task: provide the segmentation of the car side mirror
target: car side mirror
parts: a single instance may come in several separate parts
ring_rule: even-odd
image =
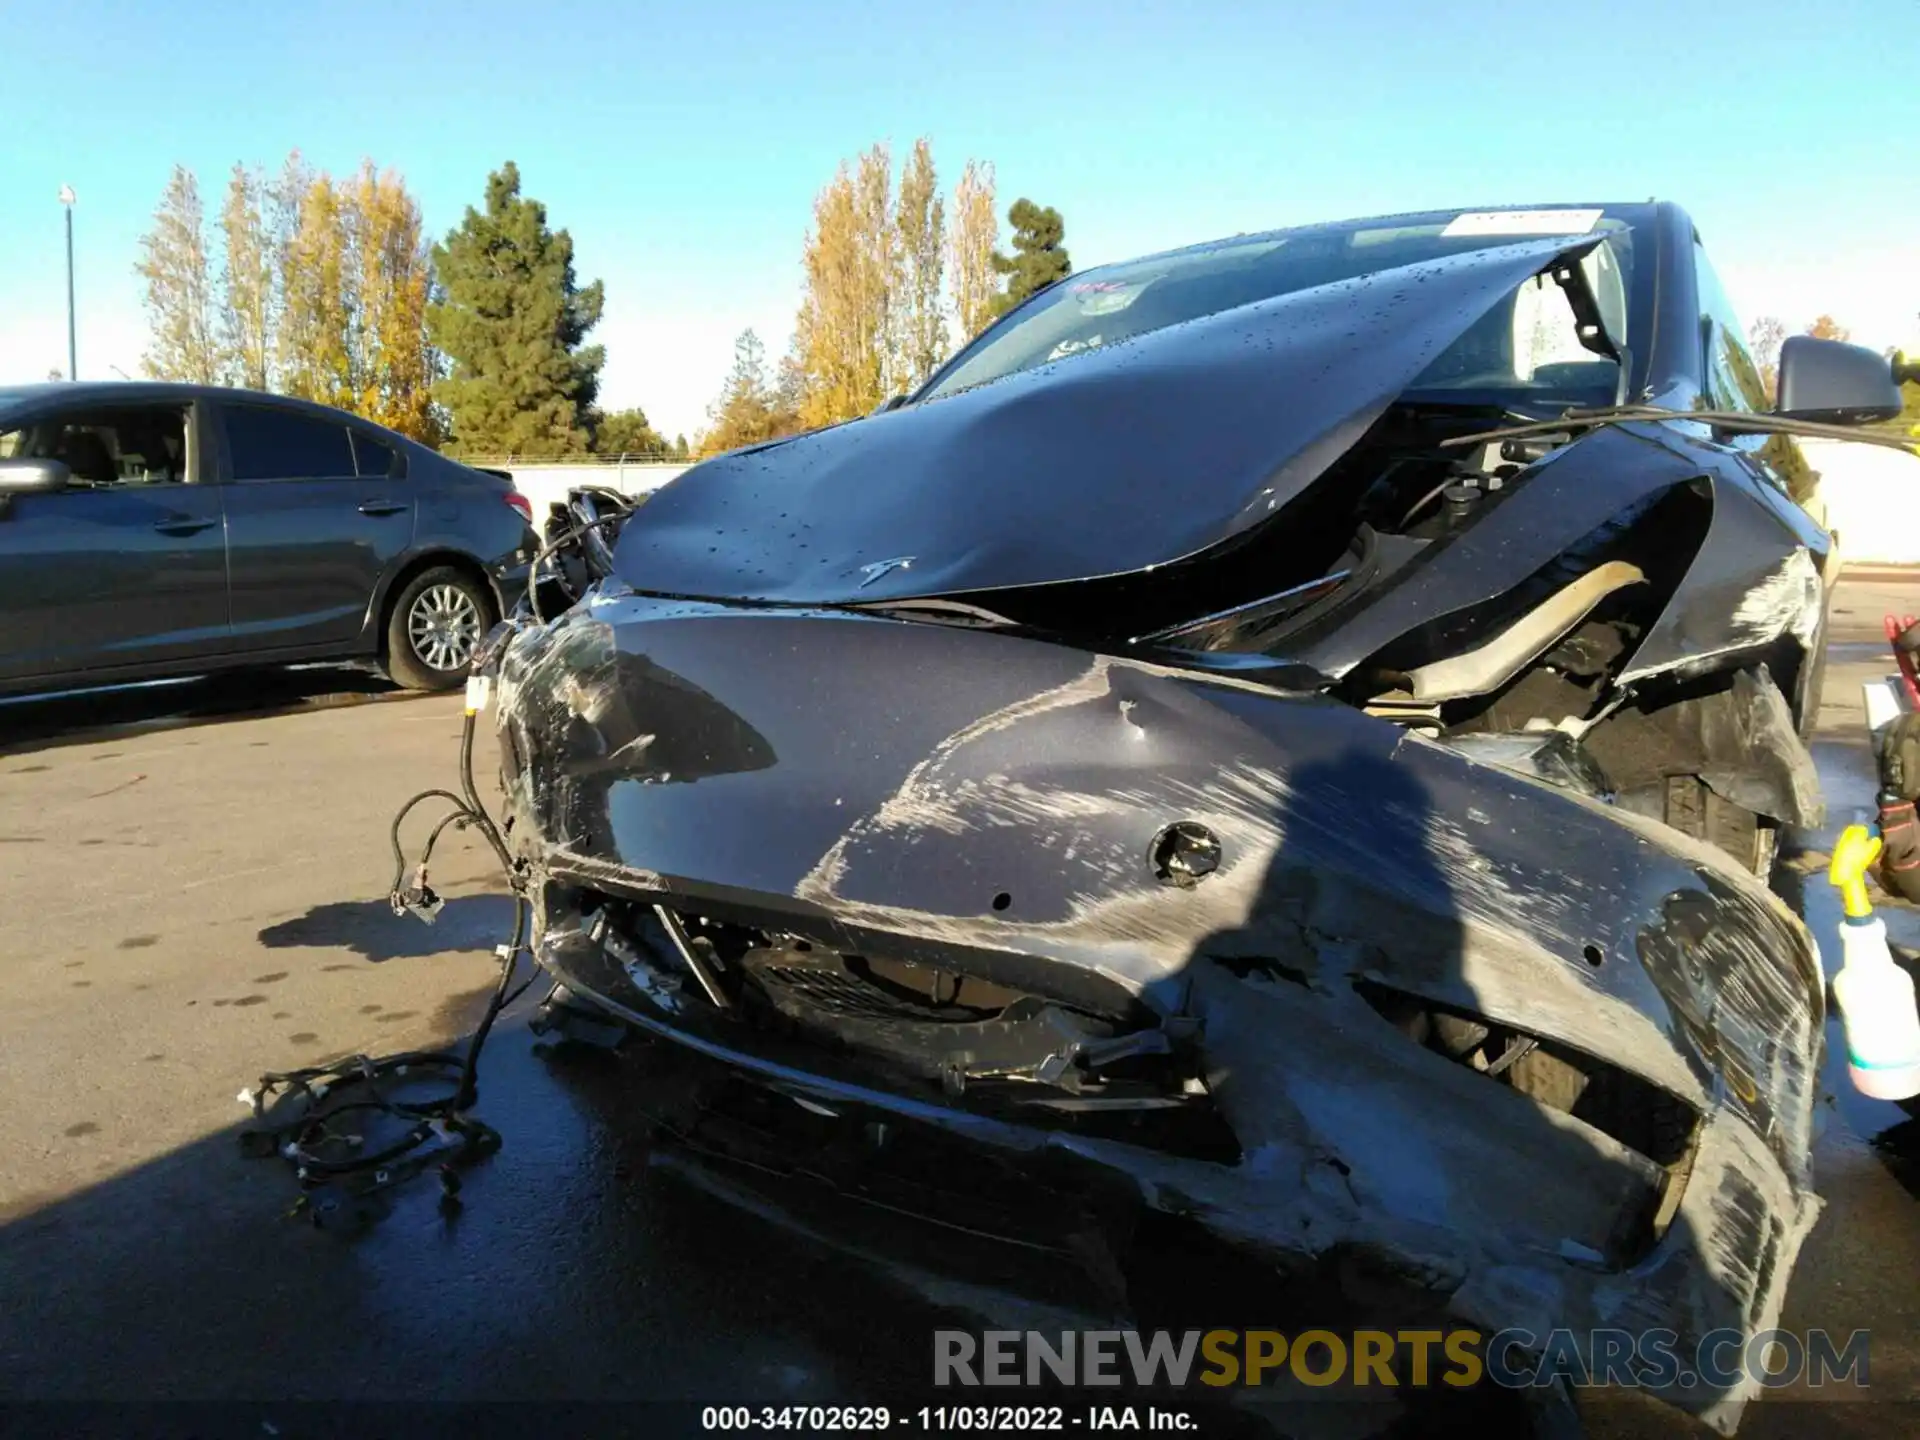
[[[54,492],[67,488],[72,474],[67,464],[59,460],[43,458],[15,458],[0,460],[0,499],[17,494]]]
[[[1892,367],[1884,356],[1862,346],[1805,336],[1791,336],[1784,341],[1779,356],[1775,414],[1788,418],[1846,425],[1858,425],[1893,419],[1902,412],[1902,399]]]

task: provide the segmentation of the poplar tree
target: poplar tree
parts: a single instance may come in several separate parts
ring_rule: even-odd
[[[271,387],[277,317],[275,249],[265,218],[266,181],[260,169],[235,163],[219,220],[225,248],[220,287],[220,339],[226,377],[232,384],[263,391]]]
[[[806,290],[796,323],[795,352],[804,380],[800,419],[808,428],[831,424],[869,413],[885,399],[891,370],[892,300],[900,265],[891,201],[891,157],[887,145],[879,143],[860,156],[852,169],[843,161],[834,179],[816,196],[813,225],[802,253]]]
[[[999,287],[992,259],[1000,239],[995,203],[995,180],[993,164],[968,160],[954,189],[950,238],[950,269],[953,307],[958,343],[964,345],[986,327],[996,315]]]
[[[891,306],[895,324],[891,386],[896,393],[917,389],[946,357],[947,333],[942,291],[945,256],[944,203],[940,195],[929,141],[918,139],[902,171],[895,213],[896,244],[900,262],[897,296]]]
[[[216,315],[215,288],[206,240],[203,208],[194,172],[176,164],[166,186],[151,229],[142,237],[136,271],[145,282],[145,307],[149,316],[150,342],[141,362],[147,374],[161,380],[216,383],[221,367]]]
[[[358,398],[353,377],[351,325],[358,302],[357,275],[349,264],[348,241],[339,192],[330,176],[290,174],[290,183],[305,186],[287,197],[292,228],[280,251],[282,317],[277,343],[281,387],[286,394],[352,409]]]
[[[418,204],[396,171],[377,172],[371,160],[363,162],[343,206],[349,253],[358,276],[351,288],[359,303],[351,328],[351,362],[356,411],[388,427],[430,443],[439,436],[430,390],[439,373],[439,357],[426,336],[426,312],[432,290],[432,271]]]

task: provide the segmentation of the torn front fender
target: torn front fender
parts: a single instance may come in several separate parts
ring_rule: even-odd
[[[1675,774],[1692,774],[1724,798],[1752,812],[1800,827],[1818,827],[1825,822],[1825,804],[1815,764],[1790,705],[1764,665],[1735,671],[1723,689],[1647,711],[1629,705],[1589,733],[1585,746],[1616,790],[1631,791]]]

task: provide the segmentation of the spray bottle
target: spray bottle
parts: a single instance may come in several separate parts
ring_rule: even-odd
[[[1892,958],[1883,921],[1874,916],[1866,893],[1865,874],[1880,853],[1882,841],[1861,824],[1844,830],[1829,862],[1829,881],[1841,890],[1845,914],[1840,927],[1842,966],[1833,981],[1833,991],[1841,1013],[1853,1083],[1864,1095],[1898,1101],[1920,1094],[1920,1017],[1913,979]]]

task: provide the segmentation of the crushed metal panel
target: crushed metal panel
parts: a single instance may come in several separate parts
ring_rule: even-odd
[[[1811,653],[1825,616],[1825,587],[1820,562],[1832,543],[1809,514],[1758,482],[1732,483],[1730,473],[1715,481],[1713,521],[1678,590],[1620,675],[1622,684],[1656,674],[1696,675],[1725,666],[1728,657],[1760,649],[1784,635]]]
[[[619,576],[634,588],[666,594],[804,603],[875,602],[1060,582],[1139,571],[1200,553],[1277,512],[1350,448],[1428,363],[1510,291],[1557,258],[1593,248],[1599,235],[1498,244],[1279,296],[1145,334],[950,396],[706,461],[653,495],[623,528],[616,555]]]
[[[1476,1325],[1666,1326],[1684,1337],[1772,1323],[1798,1246],[1818,1211],[1806,1170],[1824,1003],[1812,942],[1791,912],[1723,857],[1651,822],[1489,765],[1327,700],[996,632],[825,611],[756,608],[606,597],[514,640],[501,661],[497,715],[514,836],[538,878],[538,958],[568,986],[662,1037],[836,1113],[899,1116],[1007,1154],[1080,1164],[1280,1265],[1352,1249],[1385,1259]],[[618,941],[584,909],[596,893],[811,937],[821,944],[1031,987],[1086,1015],[1137,1003],[1149,1024],[1192,1032],[1207,1101],[1235,1133],[1240,1160],[1206,1160],[1075,1130],[1071,1119],[1009,1120],[898,1066],[767,1036],[672,975],[672,951]],[[1653,1241],[1629,1225],[1670,1182],[1664,1171],[1606,1134],[1418,1045],[1364,1001],[1368,984],[1481,1016],[1620,1068],[1701,1116],[1671,1226]],[[1176,822],[1212,839],[1209,864],[1177,885],[1155,869],[1161,839]],[[1724,1429],[1747,1396],[1739,1390],[1665,1395]],[[1605,1261],[1626,1242],[1653,1247],[1628,1269]]]

